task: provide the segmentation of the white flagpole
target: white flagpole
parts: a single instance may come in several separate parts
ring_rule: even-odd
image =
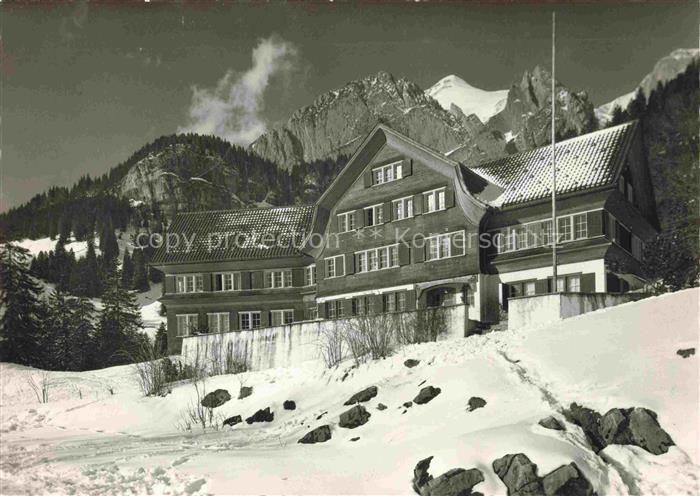
[[[556,32],[555,26],[556,22],[555,12],[553,10],[552,15],[552,50],[551,55],[552,59],[551,90],[551,146],[552,182],[551,193],[552,215],[552,269],[553,273],[552,286],[553,284],[552,292],[557,293],[557,240],[556,203],[556,160],[555,139],[556,141],[555,120],[556,99],[555,90],[555,54]]]

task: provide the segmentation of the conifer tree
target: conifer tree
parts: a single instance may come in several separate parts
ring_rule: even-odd
[[[143,249],[135,249],[133,255],[133,281],[132,288],[140,292],[146,291],[149,289],[148,274],[148,269],[146,265],[146,261]]]
[[[133,286],[134,265],[130,256],[128,250],[125,249],[121,269],[122,285],[127,288],[132,288]]]
[[[155,336],[155,341],[154,345],[157,356],[167,356],[168,350],[167,329],[165,323],[161,322],[159,327]]]
[[[99,353],[97,366],[104,367],[128,363],[138,350],[139,346],[143,344],[143,337],[140,333],[142,323],[139,310],[134,295],[126,288],[122,286],[120,272],[114,262],[108,269],[105,281],[105,287],[102,297],[103,308],[100,315],[96,339]]]
[[[0,318],[0,360],[27,365],[37,365],[41,363],[40,332],[40,326],[44,316],[45,307],[39,297],[41,289],[29,269],[28,250],[10,243],[0,246],[0,306],[4,309]]]
[[[102,273],[96,256],[94,240],[89,238],[86,255],[84,260],[87,291],[85,296],[92,297],[97,297],[101,295],[102,291]]]
[[[119,250],[111,217],[109,215],[103,224],[99,243],[99,247],[102,253],[105,267],[111,264],[118,256]]]

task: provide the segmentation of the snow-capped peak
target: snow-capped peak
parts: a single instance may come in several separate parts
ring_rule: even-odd
[[[427,95],[435,99],[444,109],[449,110],[454,103],[466,116],[474,114],[484,123],[504,108],[507,101],[508,90],[489,91],[474,87],[456,75],[450,75],[443,78],[426,91]]]

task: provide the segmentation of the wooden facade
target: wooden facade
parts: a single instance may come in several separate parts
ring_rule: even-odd
[[[193,331],[192,322],[201,330],[231,331],[318,318],[337,318],[372,312],[408,311],[424,305],[465,304],[467,330],[479,322],[494,322],[498,317],[498,303],[507,307],[508,297],[552,291],[551,254],[546,223],[550,216],[549,198],[540,187],[527,187],[542,173],[543,152],[536,151],[473,167],[456,162],[381,125],[370,134],[318,202],[314,206],[191,214],[180,214],[170,230],[183,233],[282,231],[301,231],[303,240],[292,248],[278,249],[253,243],[235,249],[207,251],[203,245],[192,250],[195,255],[159,250],[152,264],[166,273],[162,302],[167,309],[170,350],[177,353],[183,335]],[[641,283],[641,247],[657,230],[653,194],[635,123],[561,143],[564,160],[561,173],[583,178],[565,182],[558,203],[558,225],[563,237],[559,247],[560,281],[557,289],[586,292],[624,291]],[[193,273],[202,279],[195,281],[181,277]]]

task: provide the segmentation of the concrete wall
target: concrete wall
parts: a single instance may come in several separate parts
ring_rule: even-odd
[[[647,295],[640,293],[610,294],[606,293],[559,293],[553,294],[520,297],[509,300],[508,323],[508,329],[519,329],[539,326],[589,312],[641,299]]]
[[[182,340],[182,357],[184,362],[190,364],[206,364],[214,360],[224,360],[227,349],[231,349],[234,357],[245,358],[251,370],[260,370],[279,367],[296,367],[309,362],[321,360],[321,345],[324,333],[332,330],[336,326],[342,326],[343,320],[321,320],[317,321],[302,322],[284,326],[264,328],[249,331],[209,334],[187,337]],[[465,336],[465,305],[457,305],[452,307],[447,307],[448,329],[447,333],[438,339],[442,340]]]

